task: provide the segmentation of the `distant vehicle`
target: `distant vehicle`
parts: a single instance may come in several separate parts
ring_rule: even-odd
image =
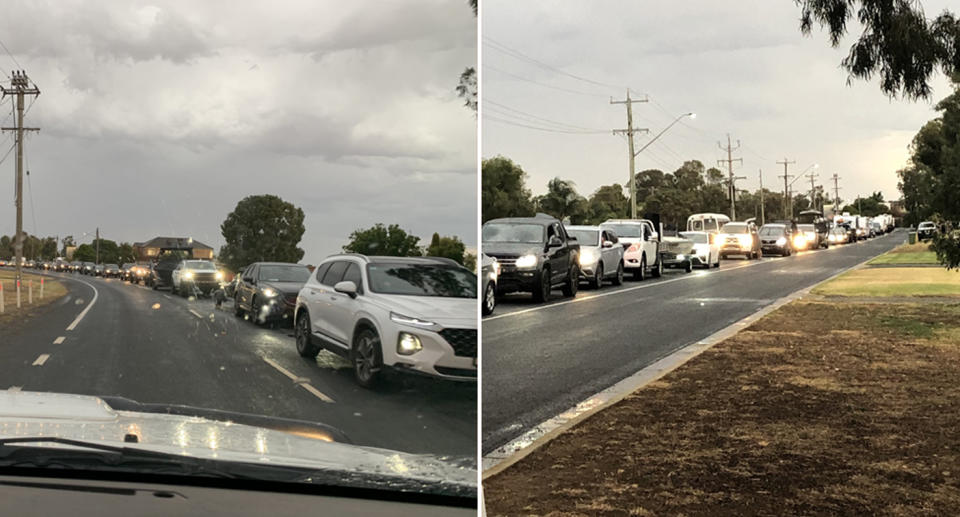
[[[623,257],[625,272],[632,273],[634,280],[644,280],[649,275],[657,278],[662,275],[663,263],[660,259],[660,237],[652,220],[646,219],[612,219],[601,223],[600,227],[614,231],[618,238],[618,242],[625,248]]]
[[[701,231],[709,233],[719,233],[721,228],[727,223],[731,222],[731,218],[723,214],[709,213],[702,213],[689,216],[687,220],[687,231]]]
[[[930,221],[924,221],[919,224],[917,228],[917,233],[918,239],[923,240],[928,240],[934,238],[938,232],[938,230],[934,222]]]
[[[845,244],[849,241],[849,229],[842,226],[836,226],[830,230],[828,236],[828,241],[830,245],[834,245]]]
[[[223,276],[216,268],[213,262],[207,260],[190,259],[181,261],[171,273],[171,294],[179,294],[184,297],[192,295],[200,295],[209,296],[213,290],[217,289]]]
[[[120,277],[120,267],[116,264],[105,264],[103,272],[103,276],[109,278],[116,278]]]
[[[756,224],[752,220],[741,222],[729,222],[724,224],[716,238],[720,247],[720,254],[722,258],[726,258],[732,255],[741,255],[748,259],[758,259],[762,257],[763,251],[760,241]]]
[[[797,223],[804,228],[799,230],[803,232],[810,248],[829,247],[828,235],[832,221],[825,218],[821,212],[817,210],[806,210],[800,212],[797,217]]]
[[[96,264],[95,266],[94,264],[92,271],[94,276],[98,276],[102,277],[104,276],[105,266],[101,264]]]
[[[613,230],[596,226],[566,226],[565,228],[568,234],[576,238],[580,247],[579,261],[580,279],[586,281],[591,288],[598,289],[602,286],[604,280],[608,279],[612,281],[613,285],[622,285],[624,273],[624,249]]]
[[[361,255],[346,254],[328,257],[319,264],[299,293],[295,315],[295,334],[297,350],[302,357],[314,358],[324,348],[351,360],[356,382],[366,388],[376,387],[385,370],[403,373],[413,373],[461,381],[477,381],[477,275],[449,259],[426,257],[369,257]],[[501,235],[519,235],[508,225],[494,229]],[[530,238],[534,229],[525,227],[520,234]]]
[[[719,269],[720,265],[720,247],[718,239],[716,238],[717,234],[701,231],[688,231],[679,233],[680,236],[691,241],[693,245],[695,253],[700,265],[706,268],[714,267]]]
[[[564,296],[572,297],[577,294],[579,282],[579,243],[568,235],[560,221],[546,214],[539,214],[534,217],[524,217],[493,219],[485,223],[482,228],[482,247],[484,253],[497,259],[500,265],[498,289],[500,293],[513,292],[531,292],[536,303],[549,300],[553,287],[561,286]]]
[[[85,275],[90,275],[90,276],[94,275],[94,268],[95,264],[91,262],[82,262],[80,267],[79,272]]]
[[[304,265],[274,262],[260,262],[249,265],[240,275],[240,281],[236,284],[234,296],[235,304],[235,313],[238,317],[248,313],[251,320],[257,324],[280,320],[292,321],[294,311],[298,294],[310,275],[310,270]]]
[[[27,260],[24,266],[24,267],[29,268],[36,268],[36,262],[33,260]]]
[[[497,302],[497,286],[500,267],[497,259],[489,256],[481,252],[481,263],[482,293],[481,306],[483,315],[490,315],[494,312]]]
[[[794,246],[794,238],[795,234],[789,225],[781,223],[774,223],[772,224],[766,224],[760,229],[759,234],[763,253],[768,254],[777,254],[783,256],[789,256],[795,251]]]

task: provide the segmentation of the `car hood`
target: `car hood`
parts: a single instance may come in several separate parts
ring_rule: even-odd
[[[388,304],[383,308],[404,316],[413,317],[437,323],[445,327],[454,328],[476,328],[476,314],[478,303],[477,298],[455,298],[424,296],[410,296],[390,295]]]
[[[475,490],[477,473],[473,458],[452,458],[411,454],[384,449],[333,442],[326,433],[294,433],[263,427],[177,414],[116,410],[103,399],[97,397],[54,393],[0,391],[0,438],[50,436],[208,459],[265,464],[392,478]],[[129,434],[135,434],[139,439],[136,443],[125,442],[124,437]]]
[[[302,282],[285,282],[263,281],[260,286],[263,287],[270,287],[284,294],[298,294],[305,284]]]
[[[482,245],[484,253],[494,256],[498,255],[517,256],[521,256],[527,254],[538,254],[542,253],[544,244],[530,243],[511,243],[491,242],[493,243],[484,242]]]

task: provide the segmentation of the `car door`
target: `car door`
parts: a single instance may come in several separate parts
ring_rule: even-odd
[[[330,330],[338,340],[345,344],[350,345],[353,341],[353,332],[355,325],[356,315],[362,302],[363,285],[360,267],[356,262],[348,261],[343,274],[338,282],[351,281],[357,286],[357,294],[355,298],[346,294],[337,292],[331,288],[330,293],[326,294],[330,300],[329,310],[326,317]]]
[[[622,246],[617,246],[617,239],[612,231],[602,230],[600,236],[601,256],[603,264],[604,270],[607,274],[615,272],[619,264],[623,250]],[[615,244],[611,247],[604,247],[604,243],[609,241]]]
[[[551,279],[554,284],[562,281],[566,279],[569,268],[568,264],[569,260],[569,245],[567,244],[557,247],[549,247],[550,240],[555,237],[565,242],[566,239],[560,224],[556,223],[551,223],[547,229],[547,246],[546,250],[547,262],[550,266],[551,274]]]
[[[258,266],[254,264],[247,267],[243,274],[240,282],[238,285],[238,296],[242,307],[247,308],[252,310],[252,302],[256,289],[256,282],[258,270]]]
[[[659,259],[658,254],[658,246],[656,240],[653,239],[654,228],[650,223],[646,221],[642,223],[643,243],[643,248],[646,254],[648,266],[652,266]]]
[[[334,287],[342,278],[349,263],[343,260],[332,261],[317,285],[311,286],[310,295],[315,302],[311,305],[310,314],[314,322],[314,329],[326,339],[340,347],[349,348],[343,333],[335,327],[334,305],[340,295],[334,291]]]

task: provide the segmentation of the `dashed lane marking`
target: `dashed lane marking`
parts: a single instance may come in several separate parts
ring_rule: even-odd
[[[65,337],[63,336],[59,336],[61,337],[57,337],[52,343],[56,345],[61,344],[65,341]]]
[[[189,309],[189,312],[195,316],[200,319],[204,319],[204,316],[192,309]]]
[[[263,360],[268,364],[279,371],[286,376],[315,396],[325,402],[334,403],[335,401],[312,386],[306,378],[300,377],[297,376],[274,361],[264,356]]]
[[[51,354],[41,354],[32,364],[32,366],[41,366],[49,359],[50,355]]]

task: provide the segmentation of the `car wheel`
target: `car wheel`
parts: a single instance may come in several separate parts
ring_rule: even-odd
[[[351,359],[354,369],[355,379],[360,386],[369,389],[375,387],[379,379],[382,366],[382,354],[379,336],[374,331],[365,328],[360,331],[355,338],[351,354]]]
[[[639,269],[634,271],[634,279],[638,281],[643,281],[646,277],[646,259],[645,255],[642,255]]]
[[[240,317],[244,316],[244,311],[240,304],[240,298],[238,294],[234,299],[234,305],[235,303],[234,310],[235,316]]]
[[[618,286],[623,285],[624,275],[624,271],[623,262],[619,262],[617,270],[616,275],[613,280],[613,285]]]
[[[692,261],[687,261],[684,269],[686,273],[689,273],[693,271],[693,266]]]
[[[663,270],[662,260],[658,257],[657,261],[653,270],[652,270],[651,274],[654,278],[658,278],[662,276]]]
[[[496,304],[496,289],[494,283],[490,281],[485,289],[482,306],[482,315],[489,315],[494,312]]]
[[[713,267],[715,268],[719,268],[720,266],[721,261],[719,256],[718,256],[716,261]]]
[[[535,282],[533,296],[535,302],[542,303],[549,300],[552,287],[550,273],[548,268],[544,268],[541,272],[539,280]]]
[[[593,277],[589,283],[591,288],[598,289],[602,287],[603,277],[603,267],[602,263],[598,263],[595,273]]]
[[[179,294],[184,298],[188,298],[190,295],[191,290],[189,286],[185,286],[183,282],[181,282],[180,289],[178,289]]]
[[[569,267],[568,278],[562,289],[564,296],[568,297],[572,297],[577,294],[579,286],[579,268],[576,266]]]
[[[302,311],[298,315],[295,327],[295,337],[297,350],[300,356],[313,359],[317,356],[320,350],[311,340],[311,333],[309,317],[307,311]]]

